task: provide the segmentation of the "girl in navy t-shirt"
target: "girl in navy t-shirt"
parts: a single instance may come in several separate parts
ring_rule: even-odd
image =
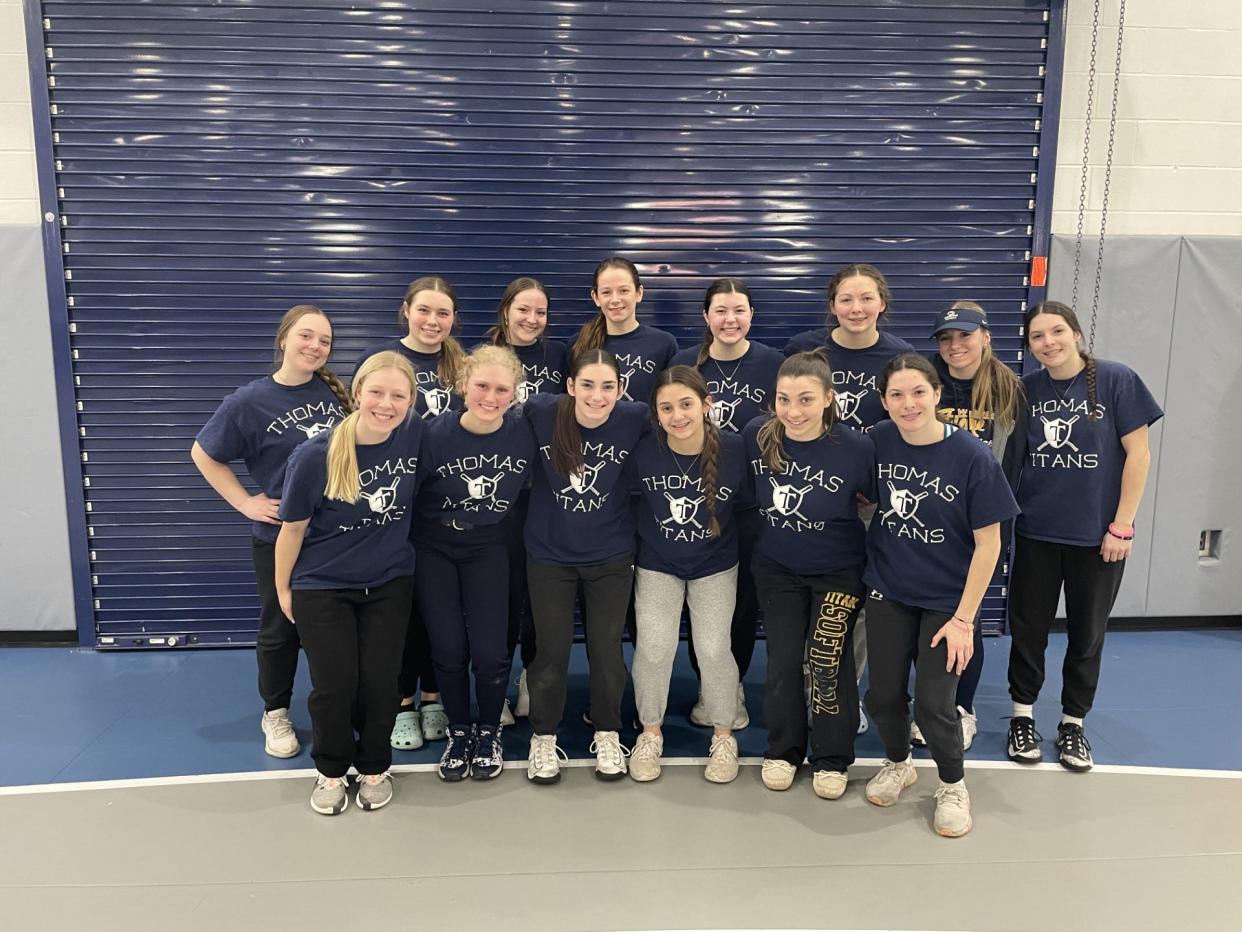
[[[524,370],[516,391],[516,406],[519,411],[526,400],[536,394],[562,394],[568,367],[568,352],[565,343],[545,337],[548,320],[548,298],[545,286],[535,278],[520,277],[511,281],[502,295],[497,310],[497,322],[487,333],[490,344],[512,348]],[[508,647],[511,656],[520,641],[523,670],[518,679],[518,694],[511,716],[524,717],[530,713],[526,670],[533,661],[536,639],[531,613],[526,570],[526,554],[523,539],[529,504],[529,486],[519,494],[506,521],[509,564],[509,620]]]
[[[866,796],[874,805],[891,806],[917,777],[910,758],[908,685],[911,662],[916,662],[914,713],[935,761],[940,778],[934,823],[937,833],[954,838],[967,833],[972,825],[969,797],[964,782],[962,736],[955,704],[957,682],[973,651],[975,620],[1000,553],[1000,525],[1018,512],[1002,470],[987,446],[970,434],[936,419],[943,389],[933,365],[920,354],[904,354],[889,362],[879,384],[889,420],[876,425],[869,434],[875,443],[877,511],[867,534],[868,565],[863,578],[870,591],[867,603],[870,681],[866,702],[885,745],[886,758],[878,774],[867,785]]]
[[[590,350],[573,357],[565,396],[537,395],[529,399],[522,412],[533,433],[537,450],[526,536],[528,578],[539,649],[528,672],[532,734],[527,778],[542,784],[559,780],[557,731],[563,714],[577,589],[582,588],[590,670],[591,703],[589,717],[595,726],[596,775],[604,780],[622,779],[626,772],[624,751],[619,742],[620,707],[626,679],[621,640],[632,589],[635,546],[634,518],[630,498],[634,479],[626,464],[641,437],[651,429],[649,407],[620,400],[620,369],[614,356],[604,350]]]
[[[326,366],[334,335],[327,315],[314,305],[297,305],[283,315],[275,337],[275,373],[241,387],[226,398],[197,436],[190,452],[195,465],[224,500],[252,521],[252,555],[260,599],[260,616],[256,647],[259,689],[265,709],[261,724],[267,754],[281,758],[294,757],[301,749],[288,715],[297,666],[300,642],[297,630],[282,613],[274,584],[274,547],[279,528],[278,514],[288,459],[300,442],[333,428],[353,408],[347,389]],[[227,463],[240,459],[261,491],[251,496]]]
[[[499,777],[503,764],[500,727],[509,670],[507,564],[504,523],[528,477],[534,460],[534,442],[528,428],[511,408],[522,373],[521,364],[509,349],[486,345],[474,349],[463,366],[460,388],[467,410],[447,413],[430,422],[425,433],[419,465],[420,488],[415,525],[416,565],[416,596],[431,639],[432,657],[451,727],[438,771],[444,781]],[[478,719],[471,718],[470,670],[474,673]]]
[[[663,738],[662,729],[683,607],[688,604],[702,677],[701,693],[710,724],[715,727],[704,777],[715,783],[731,782],[738,775],[738,748],[731,731],[738,707],[738,670],[730,649],[730,630],[737,587],[738,555],[735,508],[750,492],[744,444],[738,434],[721,431],[710,419],[711,398],[701,374],[689,366],[676,365],[660,374],[652,406],[660,430],[644,436],[631,458],[643,496],[638,511],[638,550],[635,576],[636,646],[632,673],[638,713],[643,726],[630,760],[630,775],[641,783],[659,777]]]
[[[766,413],[772,403],[777,373],[784,359],[783,353],[749,338],[754,310],[747,285],[739,279],[724,278],[714,281],[705,292],[703,315],[708,328],[700,345],[675,354],[672,363],[693,366],[702,374],[712,398],[711,418],[721,431],[738,435],[751,420]],[[739,561],[737,590],[731,632],[731,649],[742,680],[747,673],[753,654],[758,622],[758,605],[750,565],[759,528],[758,510],[752,506],[737,511]],[[712,724],[701,696],[689,715],[692,723],[705,727]],[[738,708],[733,724],[734,730],[746,727],[750,720],[739,684]],[[691,638],[690,661],[697,674],[697,658]]]
[[[398,705],[397,677],[412,597],[413,548],[410,543],[410,525],[415,500],[422,421],[409,416],[416,387],[413,369],[401,355],[387,351],[370,358],[355,374],[352,389],[358,409],[328,433],[321,433],[298,448],[290,462],[280,512],[283,523],[275,546],[275,583],[281,607],[300,632],[314,685],[309,701],[314,735],[312,755],[319,773],[310,801],[314,811],[335,816],[348,805],[346,774],[351,765],[360,773],[356,803],[364,810],[380,809],[392,798],[390,734]]]
[[[462,399],[457,388],[466,352],[451,334],[459,328],[458,303],[455,289],[443,278],[435,275],[418,278],[407,287],[396,320],[407,332],[403,337],[370,347],[358,359],[356,368],[374,353],[396,351],[409,361],[414,368],[418,389],[414,405],[415,415],[428,420],[448,411],[461,411]],[[409,621],[400,678],[403,700],[391,739],[393,747],[400,750],[415,750],[426,741],[446,738],[448,719],[439,696],[426,628],[416,601]]]
[[[1060,763],[1069,770],[1086,771],[1093,765],[1090,746],[1083,732],[1083,719],[1092,707],[1099,677],[1105,631],[1135,534],[1134,520],[1143,494],[1150,462],[1148,428],[1164,414],[1137,374],[1120,363],[1094,359],[1081,349],[1082,331],[1074,311],[1062,303],[1049,301],[1032,308],[1025,317],[1029,348],[1044,368],[1023,378],[1031,420],[1020,440],[1023,445],[1017,498],[1024,512],[1017,522],[1009,605],[1012,642],[1009,670],[1010,695],[1014,703],[1008,738],[1007,755],[1020,764],[1040,761],[1041,753],[1032,710],[1044,681],[1044,660],[1048,634],[1064,586],[1068,643],[1063,665],[1062,716],[1056,741]]]
[[[612,256],[602,261],[596,268],[591,296],[600,313],[583,326],[572,348],[571,355],[576,356],[586,351],[605,349],[617,358],[621,373],[620,399],[648,404],[655,384],[656,376],[668,366],[677,349],[676,339],[665,331],[638,323],[637,306],[643,300],[643,289],[637,268],[629,260],[619,256]]]
[[[762,770],[764,784],[775,791],[789,788],[804,757],[808,756],[814,773],[813,789],[821,798],[836,799],[844,792],[859,720],[859,705],[850,636],[863,599],[864,528],[859,516],[858,496],[872,497],[874,454],[869,436],[840,425],[833,396],[831,370],[821,351],[795,354],[784,362],[778,374],[773,417],[753,421],[743,432],[761,518],[752,569],[764,614],[768,659],[764,701],[769,740]],[[809,748],[802,668],[806,656],[811,678]]]
[[[1022,386],[1016,374],[992,353],[990,329],[984,309],[973,301],[956,301],[937,316],[931,337],[939,350],[930,357],[943,386],[937,414],[939,420],[967,431],[988,445],[1010,479],[1011,488],[1016,485],[1017,445],[1009,442],[1014,435],[1025,430],[1027,417]],[[977,721],[973,705],[984,662],[984,642],[980,626],[976,622],[974,649],[969,663],[959,679],[956,702],[962,729],[963,750],[969,749],[977,732]],[[911,741],[916,746],[924,746],[925,742],[916,722],[911,723]],[[1002,528],[1002,557],[1010,537],[1011,527],[1007,522]]]

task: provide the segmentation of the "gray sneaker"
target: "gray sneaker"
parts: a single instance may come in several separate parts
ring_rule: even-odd
[[[361,775],[358,779],[356,801],[359,808],[367,811],[371,811],[384,807],[393,799],[393,788],[391,774],[386,771],[380,774],[370,775]]]
[[[347,785],[345,778],[337,778],[329,777],[319,773],[310,800],[311,807],[315,812],[325,815],[336,815],[344,811],[348,804]]]

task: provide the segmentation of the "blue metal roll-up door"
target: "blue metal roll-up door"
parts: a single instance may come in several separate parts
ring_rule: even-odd
[[[443,273],[460,291],[464,340],[480,337],[509,278],[529,273],[550,286],[554,335],[568,338],[594,309],[587,299],[595,263],[615,251],[639,263],[648,292],[641,314],[687,343],[699,340],[702,289],[716,275],[746,277],[759,307],[753,335],[774,345],[823,321],[825,283],[837,266],[872,261],[891,278],[893,331],[923,347],[933,312],[952,298],[973,298],[991,309],[997,354],[1016,365],[1037,202],[1051,193],[1036,189],[1052,0],[851,3],[555,2],[268,0],[196,3],[45,0],[42,5],[54,156],[97,639],[101,646],[251,642],[257,613],[245,522],[220,502],[188,461],[192,437],[227,392],[267,371],[275,322],[295,302],[321,304],[336,320],[338,368],[366,345],[396,333],[395,314],[404,286],[420,273]],[[986,603],[990,623],[1002,617],[1003,591],[995,586]]]

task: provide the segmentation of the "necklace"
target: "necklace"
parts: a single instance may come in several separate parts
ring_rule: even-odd
[[[726,374],[719,360],[709,354],[709,358],[712,362],[723,381],[732,381],[735,377],[747,354],[743,353],[737,360],[733,368],[732,372]]]
[[[674,462],[676,468],[683,479],[687,487],[694,485],[689,478],[688,473],[693,470],[701,455],[701,451],[693,457],[688,467],[683,470],[679,456],[670,446],[668,450]]]
[[[1080,371],[1071,379],[1063,392],[1058,391],[1055,382],[1046,368],[1044,371],[1050,387],[1054,394],[1064,406],[1067,402],[1068,395],[1085,369]]]

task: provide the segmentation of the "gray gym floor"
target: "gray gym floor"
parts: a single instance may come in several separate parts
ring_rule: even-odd
[[[587,768],[570,768],[556,787],[533,787],[516,768],[490,784],[445,785],[428,771],[397,774],[395,803],[373,814],[352,807],[337,818],[318,817],[306,806],[312,779],[287,773],[105,785],[101,788],[0,790],[0,927],[13,930],[375,929],[645,929],[1194,930],[1242,930],[1242,783],[1237,774],[1207,775],[1099,767],[1088,775],[1069,774],[1050,764],[1031,770],[1008,764],[967,765],[976,826],[965,839],[941,839],[931,831],[935,770],[922,765],[919,782],[889,811],[866,804],[862,789],[874,766],[855,766],[846,798],[832,803],[814,798],[805,766],[791,791],[776,794],[762,787],[757,766],[746,766],[733,785],[712,786],[691,763],[668,766],[656,784],[599,783]]]

